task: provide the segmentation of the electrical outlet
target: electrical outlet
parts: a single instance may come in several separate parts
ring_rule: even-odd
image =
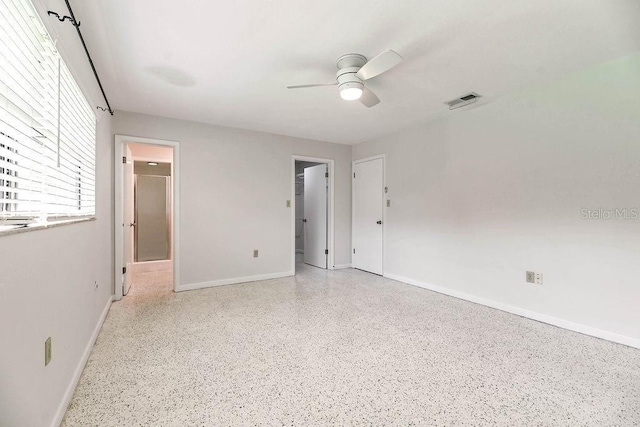
[[[291,207],[291,200],[287,200],[286,203],[286,207],[289,207],[287,208]]]
[[[536,273],[529,271],[527,271],[526,274],[526,282],[529,283],[535,283],[535,279]]]
[[[535,273],[535,284],[537,284],[542,285],[543,281],[543,275],[540,273]]]
[[[391,206],[391,202],[390,199],[387,199],[386,202],[386,207],[390,207]]]
[[[253,257],[256,258],[257,258],[259,253],[258,249],[254,249],[253,253]]]
[[[526,274],[526,282],[529,283],[537,284],[541,285],[543,282],[543,276],[541,273],[537,273],[529,271],[527,271]]]
[[[50,338],[49,336],[45,342],[45,366],[46,366],[50,363],[52,355],[51,348],[51,337]]]

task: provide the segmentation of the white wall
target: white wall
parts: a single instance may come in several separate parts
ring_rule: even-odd
[[[0,237],[0,426],[46,426],[59,419],[66,409],[65,400],[78,368],[82,368],[83,357],[97,325],[112,295],[112,228],[113,224],[112,187],[113,153],[112,149],[111,116],[98,112],[96,160],[96,217],[94,221]],[[46,11],[64,5],[56,2],[44,7],[36,0],[39,13],[54,36],[59,31],[58,45],[68,65],[93,106],[104,105],[96,83],[73,26],[68,24],[60,25],[57,20],[47,18]],[[44,367],[44,342],[48,336],[52,337],[52,359],[48,367]],[[82,21],[82,7],[77,10]]]
[[[450,112],[445,117],[419,127],[355,146],[352,156],[355,160],[386,152],[386,171],[391,207],[386,209],[385,274],[418,284],[442,287],[446,292],[544,315],[624,336],[618,338],[633,345],[640,346],[640,285],[640,220],[581,220],[582,208],[640,208],[640,55],[634,55],[483,105]],[[525,270],[540,272],[545,276],[542,287],[525,283]]]
[[[275,274],[284,274],[292,271],[291,258],[293,252],[291,230],[291,208],[286,208],[286,200],[291,200],[292,154],[334,159],[336,171],[335,184],[335,265],[350,264],[350,207],[351,195],[350,180],[351,146],[295,138],[125,112],[117,112],[114,121],[114,134],[179,141],[181,153],[181,222],[180,227],[181,287],[239,278]],[[260,257],[253,258],[253,249],[259,249]]]

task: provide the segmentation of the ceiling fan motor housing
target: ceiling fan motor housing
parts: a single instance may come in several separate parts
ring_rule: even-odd
[[[366,57],[362,55],[353,53],[349,53],[341,56],[336,60],[336,64],[339,71],[344,68],[355,67],[359,68],[365,65],[367,61]]]
[[[353,87],[363,89],[364,85],[362,80],[355,75],[359,71],[359,67],[348,67],[339,70],[337,74],[337,80],[340,91],[341,90]]]
[[[363,91],[364,86],[363,81],[355,75],[363,65],[366,64],[367,60],[363,55],[351,53],[340,56],[336,61],[338,70],[336,76],[340,91],[351,88],[358,88]]]

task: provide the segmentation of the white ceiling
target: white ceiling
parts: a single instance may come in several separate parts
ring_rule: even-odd
[[[111,102],[116,109],[349,144],[371,139],[443,114],[465,114],[459,110],[450,113],[442,103],[473,90],[485,96],[482,102],[490,102],[498,96],[623,56],[640,50],[640,0],[494,0],[490,1],[436,0],[264,0],[209,1],[205,0],[108,0],[85,2],[71,0]],[[366,83],[383,101],[369,110],[358,102],[341,101],[336,87],[286,90],[287,85],[335,81],[335,58],[351,51],[371,57],[390,47],[405,57],[400,66]]]

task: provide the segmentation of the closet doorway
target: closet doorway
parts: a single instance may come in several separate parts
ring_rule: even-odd
[[[293,197],[292,201],[293,219],[293,246],[294,250],[293,259],[294,270],[304,265],[325,269],[334,269],[333,244],[333,160],[294,156],[293,161]]]

